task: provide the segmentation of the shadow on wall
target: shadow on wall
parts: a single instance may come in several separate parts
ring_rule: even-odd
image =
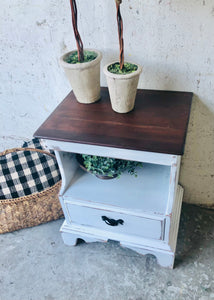
[[[194,95],[193,100],[190,119],[187,136],[184,156],[182,158],[182,163],[180,177],[180,182],[184,187],[185,191],[184,196],[184,202],[191,203],[214,209],[214,114],[204,103],[208,99],[199,98],[198,95]],[[197,83],[199,78],[192,72],[185,72],[182,68],[173,68],[173,66],[159,63],[153,70],[150,66],[145,64],[139,84],[139,88],[151,88],[165,90],[183,90],[196,92],[199,87]],[[206,93],[207,97],[212,99],[210,95]],[[204,94],[204,90],[202,90],[200,95]],[[206,87],[206,83],[204,82],[204,87]]]
[[[180,182],[184,187],[185,191],[184,198],[185,202],[197,204],[205,207],[214,208],[214,115],[203,102],[199,99],[197,95],[194,95],[186,143],[184,156],[183,157],[181,167]]]
[[[184,202],[191,203],[214,209],[214,114],[204,103],[206,99],[201,99],[196,95],[194,95],[193,100],[184,155],[182,158],[182,163],[180,177],[180,182],[185,189],[184,198]],[[184,71],[183,66],[176,68],[174,65],[166,64],[166,62],[154,64],[148,63],[143,64],[140,60],[140,57],[137,52],[130,61],[133,61],[136,56],[136,62],[143,65],[143,72],[140,78],[138,88],[146,89],[175,90],[197,91],[198,85],[197,86],[198,78],[193,71],[190,72]],[[105,56],[104,54],[105,60],[102,65],[118,59],[118,52],[109,50]],[[102,78],[105,87],[107,85],[104,77]],[[129,60],[129,56],[125,55],[125,61]]]

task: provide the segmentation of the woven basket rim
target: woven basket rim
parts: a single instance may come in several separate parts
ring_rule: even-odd
[[[49,152],[45,150],[35,148],[25,147],[27,148],[20,147],[18,148],[14,148],[8,149],[2,152],[0,152],[0,156],[3,156],[13,152],[23,151],[27,151],[38,152],[48,155],[54,158],[56,158],[55,155],[54,155]]]
[[[0,203],[3,204],[20,202],[24,201],[41,196],[48,194],[56,189],[58,189],[61,184],[62,180],[60,180],[52,186],[45,189],[45,190],[24,196],[15,198],[5,199],[0,199]],[[22,151],[30,151],[39,152],[50,156],[54,158],[56,158],[55,155],[52,154],[47,151],[35,148],[10,148],[12,149],[8,149],[0,153],[0,156],[3,156],[13,152]]]
[[[34,199],[40,196],[45,196],[47,193],[47,195],[57,189],[61,184],[62,180],[61,180],[57,182],[57,183],[50,187],[45,189],[45,190],[24,196],[15,198],[5,199],[0,199],[0,203],[2,204],[13,203],[19,202],[26,201],[30,199],[34,198]]]

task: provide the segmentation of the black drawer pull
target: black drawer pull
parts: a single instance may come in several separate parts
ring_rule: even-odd
[[[124,221],[121,219],[116,220],[112,219],[107,218],[109,217],[103,216],[102,215],[102,219],[107,225],[114,226],[118,226],[119,224],[123,225]]]

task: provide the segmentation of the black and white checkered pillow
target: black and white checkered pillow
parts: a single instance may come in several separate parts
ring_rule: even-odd
[[[16,151],[8,154],[0,157],[0,199],[7,199],[16,198],[32,194],[46,189],[47,188],[52,186],[60,180],[61,178],[58,166],[56,159],[55,159],[48,155],[39,152],[29,151]]]
[[[36,138],[33,139],[29,141],[24,142],[24,145],[23,143],[22,148],[35,148],[37,149],[49,151],[48,149],[45,149],[45,146],[43,140]]]
[[[44,143],[42,139],[34,138],[32,140],[25,142],[24,143],[22,146],[22,148],[34,148],[44,150],[47,152],[48,152],[54,155],[54,151],[51,150],[46,148]]]

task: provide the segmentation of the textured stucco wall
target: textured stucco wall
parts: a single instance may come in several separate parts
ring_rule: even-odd
[[[139,88],[178,90],[192,91],[195,95],[193,103],[185,154],[183,158],[180,181],[185,188],[185,201],[193,203],[214,206],[214,86],[214,5],[213,0],[124,0],[121,8],[124,21],[125,59],[131,61],[135,61],[143,66],[143,72],[139,84]],[[35,1],[25,0],[0,0],[0,97],[0,150],[21,145],[23,140],[30,139],[37,128],[69,91],[70,87],[58,63],[58,56],[75,47],[71,24],[69,4],[69,0],[39,0]],[[102,65],[118,57],[118,47],[114,0],[96,0],[92,1],[78,0],[79,16],[79,28],[85,47],[94,47],[100,49],[104,54]],[[103,75],[101,79],[102,85],[107,85]]]

